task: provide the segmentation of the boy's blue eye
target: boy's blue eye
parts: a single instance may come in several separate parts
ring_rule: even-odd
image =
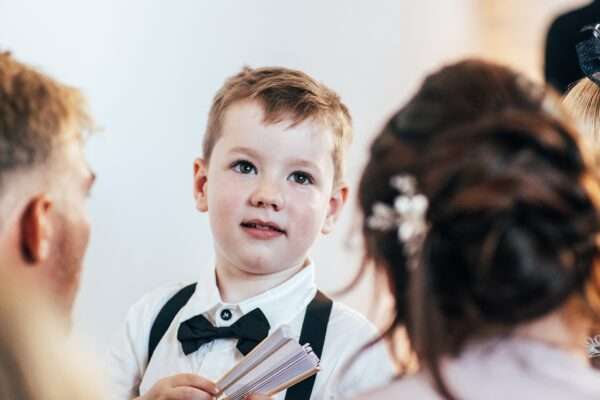
[[[290,177],[294,182],[299,184],[304,185],[314,184],[314,180],[312,176],[310,174],[300,171],[296,171],[290,175]]]
[[[251,163],[247,161],[241,160],[232,164],[232,169],[236,172],[240,173],[241,174],[249,174],[256,173],[256,167]]]

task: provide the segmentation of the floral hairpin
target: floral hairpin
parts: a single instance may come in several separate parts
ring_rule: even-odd
[[[593,337],[589,337],[587,340],[587,347],[588,357],[592,358],[600,356],[600,335],[597,335]]]
[[[393,207],[381,202],[376,202],[373,206],[372,213],[367,220],[367,224],[370,229],[382,231],[397,229],[398,239],[404,244],[406,256],[410,261],[409,266],[414,269],[418,263],[415,256],[420,252],[428,227],[426,220],[426,214],[428,206],[428,201],[425,195],[417,192],[415,178],[409,175],[398,175],[391,178],[390,185],[400,193],[394,200]]]

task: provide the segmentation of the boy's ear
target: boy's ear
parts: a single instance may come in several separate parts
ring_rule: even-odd
[[[204,159],[199,158],[194,161],[194,197],[196,202],[196,206],[199,211],[204,212],[208,211],[207,190],[207,179],[208,173],[207,164]]]
[[[333,229],[338,218],[341,213],[343,207],[346,202],[348,194],[348,185],[342,184],[334,191],[329,201],[329,208],[321,232],[322,234],[326,234],[330,233]]]
[[[33,266],[42,264],[48,259],[50,251],[50,244],[52,232],[52,226],[51,215],[52,201],[47,195],[40,195],[30,200],[20,218],[20,247],[24,262]]]

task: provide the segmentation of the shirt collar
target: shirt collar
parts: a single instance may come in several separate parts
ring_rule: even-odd
[[[315,275],[313,262],[309,260],[306,266],[294,275],[279,285],[262,293],[237,303],[227,303],[223,301],[216,283],[216,273],[213,262],[211,263],[204,279],[198,281],[195,292],[188,303],[181,312],[181,322],[200,314],[205,315],[211,322],[215,324],[215,314],[224,308],[236,309],[245,314],[259,307],[267,318],[272,328],[288,322],[297,316],[299,310],[303,310],[314,297],[316,293]]]

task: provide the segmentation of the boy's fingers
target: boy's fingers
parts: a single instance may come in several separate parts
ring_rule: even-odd
[[[213,395],[217,394],[219,391],[215,383],[207,379],[195,374],[186,373],[172,376],[170,382],[171,386],[176,387],[190,387],[198,389]]]
[[[264,395],[256,394],[254,394],[247,397],[246,400],[271,400],[272,398],[272,397]]]
[[[202,390],[193,387],[187,386],[180,386],[171,388],[165,392],[165,399],[172,400],[213,400],[214,396]]]

